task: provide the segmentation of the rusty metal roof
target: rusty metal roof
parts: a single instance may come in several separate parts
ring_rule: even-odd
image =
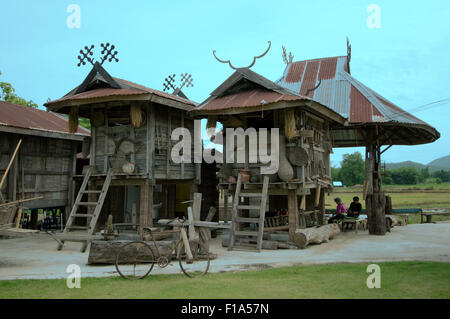
[[[397,106],[363,84],[349,74],[347,56],[334,57],[300,61],[289,64],[286,68],[282,77],[276,83],[286,88],[307,96],[318,102],[327,106],[340,114],[347,119],[350,124],[355,123],[387,122],[392,121],[406,123],[426,124],[426,123],[406,112]]]
[[[100,64],[96,63],[93,68],[83,82],[64,96],[62,98],[45,103],[44,105],[53,110],[59,110],[60,107],[68,106],[71,101],[80,103],[81,100],[93,100],[92,103],[99,99],[107,97],[122,96],[128,96],[131,98],[135,96],[149,95],[149,100],[154,96],[178,102],[178,107],[190,111],[197,103],[188,99],[176,95],[170,94],[157,90],[149,88],[145,86],[118,78],[111,77],[107,72]]]
[[[5,128],[10,127],[20,128],[24,129],[37,131],[59,133],[71,135],[68,130],[68,120],[62,116],[52,112],[48,112],[34,108],[18,105],[3,101],[0,101],[0,131],[5,130]],[[75,135],[90,136],[90,131],[79,126]]]
[[[348,123],[347,128],[334,132],[335,145],[344,146],[361,146],[364,140],[355,129],[364,125],[378,125],[382,124],[387,127],[397,127],[397,140],[394,136],[389,142],[401,144],[418,144],[431,142],[439,138],[440,134],[431,126],[392,103],[357,80],[350,73],[349,58],[345,55],[336,57],[324,58],[294,62],[287,65],[281,78],[274,82],[283,87],[306,96],[328,107],[347,119]],[[408,139],[408,134],[414,137]]]
[[[261,106],[282,101],[287,101],[304,100],[311,101],[311,99],[286,89],[280,86],[260,75],[248,69],[243,68],[237,70],[215,90],[211,94],[209,98],[197,106],[194,111],[198,113],[202,113],[212,111],[236,109],[257,106]],[[246,110],[242,110],[244,113]]]

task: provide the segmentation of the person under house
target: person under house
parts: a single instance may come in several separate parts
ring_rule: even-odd
[[[359,203],[359,198],[360,197],[357,196],[353,197],[353,201],[350,205],[347,213],[347,217],[351,217],[358,218],[362,210],[362,206],[360,202]]]
[[[347,211],[347,209],[345,205],[339,197],[338,197],[333,200],[335,201],[337,205],[336,210],[336,214],[329,219],[328,222],[330,224],[338,220],[343,219],[345,218],[345,214]]]

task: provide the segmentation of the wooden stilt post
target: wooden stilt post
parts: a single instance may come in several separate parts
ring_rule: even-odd
[[[368,222],[369,234],[376,235],[384,235],[386,232],[386,227],[385,210],[386,200],[385,195],[381,188],[380,156],[380,149],[376,140],[376,128],[369,127],[367,131],[366,160],[366,184],[367,182],[365,198],[368,218]]]
[[[143,239],[144,232],[143,231],[143,227],[152,227],[153,223],[153,186],[150,180],[146,179],[141,183],[140,202],[140,210],[139,223],[140,225],[139,230],[140,238]]]
[[[288,190],[288,210],[289,232],[289,237],[292,242],[294,242],[295,235],[295,231],[299,228],[298,204],[297,193],[296,195],[296,190],[290,190],[292,189]]]

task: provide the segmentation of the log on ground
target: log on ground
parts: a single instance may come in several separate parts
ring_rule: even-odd
[[[327,242],[334,237],[340,233],[339,225],[334,223],[323,226],[303,229],[297,229],[295,232],[294,241],[297,246],[301,248],[305,248],[308,244],[314,243],[319,244],[323,242]]]
[[[88,264],[115,264],[117,254],[120,248],[127,243],[131,241],[123,240],[117,240],[109,241],[99,240],[95,240],[91,242],[91,246],[89,251]],[[173,242],[171,241],[157,241],[158,248],[161,255],[167,255],[172,248]],[[153,242],[146,242],[150,247],[156,257],[156,251],[155,246]],[[134,256],[131,255],[130,254],[130,262]],[[127,257],[121,257],[123,261]]]

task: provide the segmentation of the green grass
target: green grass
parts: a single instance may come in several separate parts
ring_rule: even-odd
[[[389,262],[379,264],[381,268],[381,289],[367,289],[366,281],[369,274],[365,273],[368,264],[338,264],[290,267],[243,272],[210,274],[198,279],[190,279],[182,275],[151,275],[144,280],[128,281],[119,277],[97,278],[86,278],[81,280],[81,289],[67,289],[65,280],[24,280],[0,281],[0,298],[194,298],[339,298],[450,298],[450,263],[428,262]]]
[[[429,208],[450,207],[450,193],[438,192],[434,193],[424,192],[411,192],[391,193],[386,190],[386,194],[391,196],[393,208]],[[361,200],[363,197],[362,192],[342,193],[336,191],[325,197],[326,208],[335,208],[334,198],[338,197],[341,198],[347,207],[351,204],[353,196],[358,196]],[[362,200],[363,207],[364,209],[364,203]]]
[[[443,207],[450,208],[450,194],[442,192],[422,192],[418,191],[404,192],[392,192],[386,191],[386,194],[390,195],[392,199],[392,205],[394,209],[405,208],[439,208]],[[338,197],[342,199],[346,206],[349,207],[353,197],[358,195],[361,200],[363,196],[361,192],[341,192],[338,190],[325,197],[326,209],[335,209],[336,205],[334,201],[334,198]],[[412,224],[420,223],[420,214],[409,214],[409,223]],[[450,215],[445,216],[433,216],[432,219],[433,222],[450,220]],[[361,201],[364,209],[365,207],[364,201]]]

